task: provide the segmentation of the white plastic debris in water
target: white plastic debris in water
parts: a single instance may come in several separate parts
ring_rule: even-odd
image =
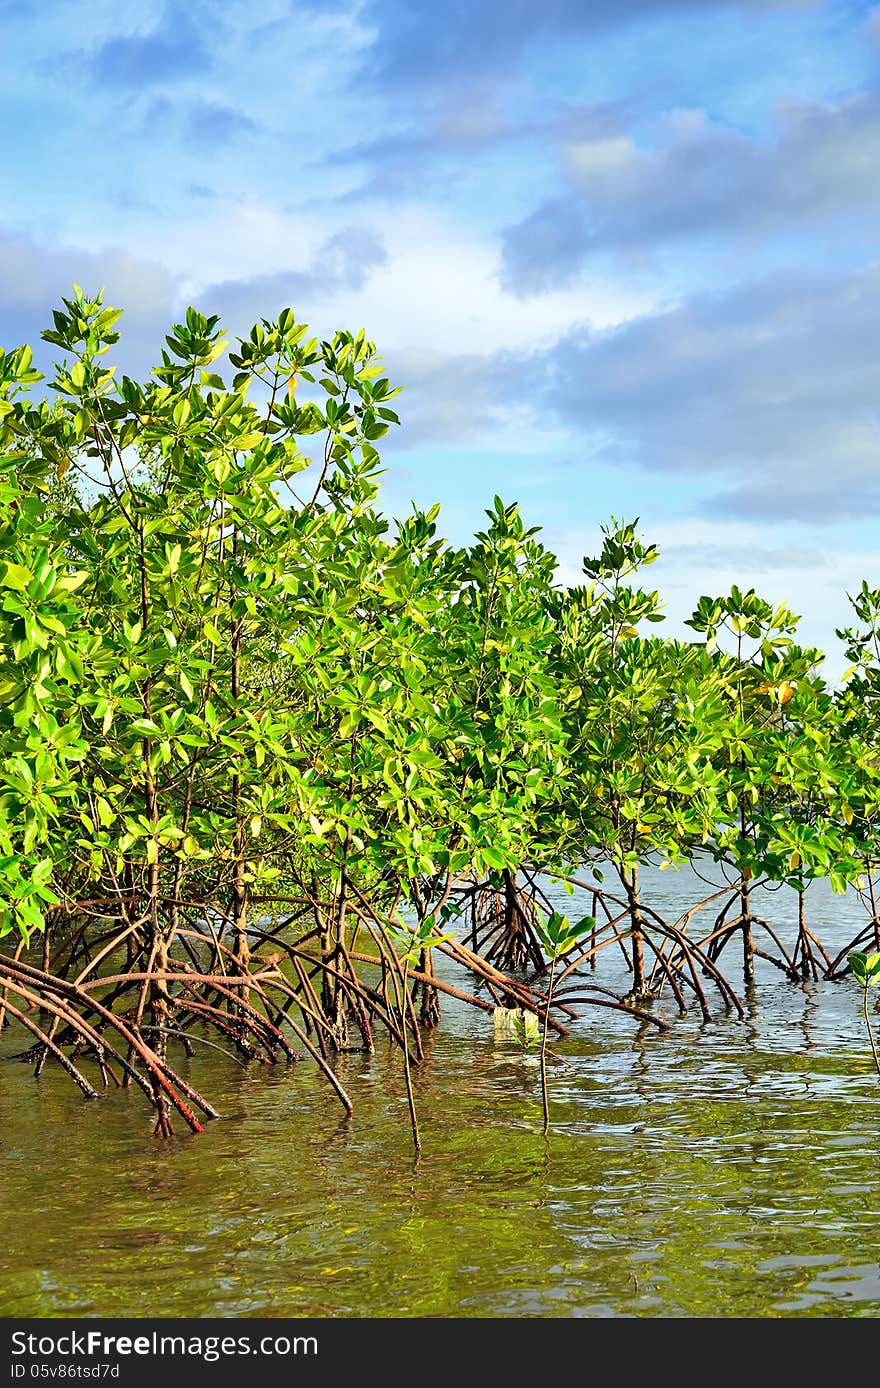
[[[496,1038],[513,1038],[519,1036],[529,1040],[537,1036],[539,1023],[536,1015],[521,1008],[512,1008],[496,1007],[493,1012],[494,1030]]]

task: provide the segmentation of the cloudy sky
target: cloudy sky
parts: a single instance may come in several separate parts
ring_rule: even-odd
[[[827,649],[830,678],[842,665],[834,628],[850,620],[846,591],[880,578],[880,8],[850,0],[508,0],[129,0],[0,0],[0,96],[5,134],[0,231],[0,346],[34,342],[74,280],[126,310],[119,360],[131,372],[153,365],[167,327],[191,303],[238,331],[288,305],[320,336],[364,326],[399,385],[402,426],[386,444],[385,508],[393,515],[440,501],[446,534],[461,543],[481,525],[494,493],[518,503],[559,557],[561,580],[574,582],[610,516],[634,519],[662,553],[649,578],[662,590],[675,633],[699,597],[738,582],[803,613],[802,637]]]

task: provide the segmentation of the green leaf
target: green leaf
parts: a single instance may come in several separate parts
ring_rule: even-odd
[[[3,581],[3,586],[18,591],[26,591],[34,576],[30,569],[12,562],[6,561]]]
[[[137,736],[141,738],[151,739],[161,736],[161,731],[157,724],[151,719],[143,717],[132,720],[130,727],[130,731]]]
[[[864,952],[854,951],[848,954],[848,961],[855,977],[859,983],[866,987],[868,986],[869,978],[868,957]]]

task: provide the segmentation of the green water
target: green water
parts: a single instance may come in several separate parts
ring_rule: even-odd
[[[137,1088],[86,1103],[67,1078],[49,1066],[38,1082],[20,1062],[0,1062],[0,1228],[0,1314],[5,1316],[330,1317],[873,1317],[880,1314],[877,1217],[880,1200],[880,1092],[854,982],[789,985],[775,970],[761,970],[743,1021],[720,1010],[709,1024],[658,1003],[671,1028],[663,1034],[607,1009],[587,1009],[557,1049],[562,1061],[551,1064],[551,1133],[543,1137],[538,1061],[495,1037],[485,1015],[449,1001],[415,1078],[424,1154],[413,1157],[399,1056],[381,1045],[374,1056],[346,1055],[337,1068],[356,1108],[346,1120],[311,1062],[246,1069],[211,1050],[173,1060],[223,1112],[202,1136],[153,1139],[149,1109]],[[823,897],[827,937],[847,938],[860,916]],[[20,1032],[2,1037],[6,1054],[23,1044]],[[616,986],[611,962],[601,981]],[[737,984],[733,952],[724,961]]]

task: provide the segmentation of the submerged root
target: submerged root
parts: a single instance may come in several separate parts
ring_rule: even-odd
[[[710,977],[728,1008],[743,1009],[714,956],[722,946],[717,933],[697,942],[687,936],[689,917],[671,925],[645,905],[638,919],[648,966],[642,985],[635,987],[631,917],[626,904],[595,887],[592,898],[596,923],[587,938],[558,965],[551,1005],[548,972],[533,929],[540,910],[552,909],[536,880],[507,874],[501,892],[473,883],[463,886],[463,909],[471,912],[469,943],[446,933],[414,958],[400,951],[400,917],[379,913],[353,883],[349,883],[348,925],[331,946],[301,913],[248,926],[246,940],[219,911],[206,915],[194,902],[157,932],[155,922],[125,914],[116,924],[104,917],[93,935],[82,925],[57,933],[48,965],[29,962],[24,945],[0,959],[0,1017],[26,1034],[27,1048],[19,1053],[39,1074],[45,1065],[58,1065],[86,1098],[93,1099],[109,1088],[138,1086],[151,1109],[154,1134],[166,1140],[179,1127],[194,1134],[219,1113],[181,1072],[212,1048],[245,1067],[311,1059],[348,1116],[354,1107],[335,1070],[336,1057],[345,1050],[371,1052],[383,1031],[402,1054],[412,1111],[411,1070],[424,1060],[423,1035],[439,1024],[443,997],[455,998],[492,1016],[500,1008],[530,1015],[551,1037],[566,1037],[569,1023],[591,1007],[611,1008],[662,1031],[669,1025],[651,1009],[667,988],[683,1013],[693,997],[706,1018],[710,1011],[701,978]],[[634,984],[623,996],[595,983],[597,962],[608,947],[621,952]],[[454,982],[434,968],[435,959],[447,959],[461,977]],[[818,957],[818,944],[809,937],[811,968]],[[787,964],[803,968],[803,946]],[[721,920],[720,932],[736,930],[738,921]],[[419,907],[420,921],[431,913],[427,898]],[[830,973],[837,962],[823,958]]]
[[[127,952],[135,967],[120,968],[119,952],[97,951],[83,964],[83,954],[69,951],[59,971],[46,970],[15,956],[0,955],[0,998],[9,1025],[21,1026],[32,1045],[19,1055],[40,1069],[56,1062],[88,1099],[111,1087],[138,1085],[153,1111],[153,1134],[166,1140],[180,1120],[191,1133],[203,1132],[203,1120],[220,1114],[169,1061],[173,1045],[192,1058],[200,1045],[215,1048],[246,1066],[312,1058],[348,1116],[354,1108],[334,1069],[332,1055],[351,1046],[353,1027],[365,1051],[373,1048],[376,1029],[383,1029],[414,1065],[422,1059],[421,1030],[437,1024],[443,991],[490,1010],[492,1005],[435,977],[430,951],[424,952],[421,969],[403,970],[381,919],[361,921],[374,948],[367,954],[342,948],[323,960],[309,936],[281,942],[262,930],[253,931],[246,960],[240,946],[235,954],[212,932],[183,927],[159,950]],[[514,982],[451,941],[442,947],[461,964],[474,969],[492,989],[512,993],[529,1011],[540,1012],[542,995],[525,984]],[[337,1005],[329,1018],[320,1005],[326,973]]]
[[[482,956],[488,963],[505,972],[519,973],[529,968],[540,970],[546,963],[534,926],[536,907],[535,893],[519,883],[517,874],[508,871],[503,874],[503,884],[499,889],[490,882],[476,884],[471,891],[469,909],[469,937],[471,948]]]

